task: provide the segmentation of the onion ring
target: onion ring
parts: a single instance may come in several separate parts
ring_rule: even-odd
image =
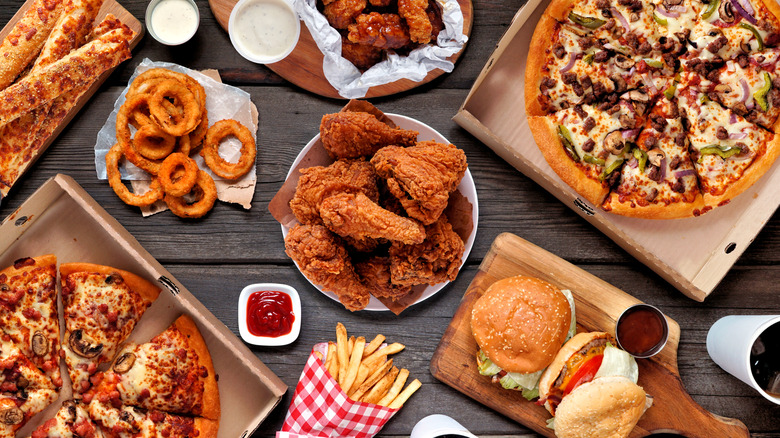
[[[127,160],[143,170],[152,174],[156,175],[162,160],[151,160],[143,156],[137,152],[133,145],[129,125],[128,125],[130,117],[137,109],[147,105],[150,95],[146,94],[140,94],[127,99],[117,113],[116,130],[117,140]]]
[[[176,138],[165,133],[155,125],[151,124],[144,124],[136,132],[133,138],[133,148],[140,154],[146,158],[153,160],[163,159],[170,155],[176,145]]]
[[[250,130],[238,122],[231,119],[217,121],[208,131],[201,152],[206,164],[216,175],[229,180],[234,180],[243,176],[249,172],[254,164],[256,156],[256,147],[254,138]],[[237,163],[231,163],[223,159],[219,154],[219,146],[223,139],[230,135],[237,137],[241,143],[241,154]]]
[[[202,113],[201,122],[192,132],[188,134],[191,145],[191,147],[193,150],[200,146],[205,138],[209,127],[208,120],[207,111],[204,106]]]
[[[137,194],[131,193],[121,180],[121,175],[119,169],[119,163],[123,155],[121,147],[116,143],[106,155],[106,159],[107,175],[110,186],[121,200],[129,205],[140,207],[148,206],[163,198],[164,193],[158,179],[153,179],[150,186],[150,190],[143,194]]]
[[[177,197],[184,196],[192,190],[198,177],[198,173],[199,169],[196,163],[186,155],[181,153],[172,153],[165,159],[161,165],[157,176],[161,186],[166,195]],[[183,172],[176,172],[183,169]]]
[[[178,136],[183,136],[194,130],[201,121],[202,111],[197,97],[181,82],[174,80],[166,80],[157,85],[156,89],[149,101],[149,109],[152,116],[162,130],[171,135]],[[170,111],[163,102],[167,98],[172,99],[177,106],[181,106],[183,110],[181,116]]]
[[[196,198],[195,202],[190,203],[183,197],[177,197],[169,195],[165,195],[164,199],[172,213],[180,217],[187,218],[196,218],[204,216],[213,206],[217,198],[216,186],[213,179],[203,170],[198,170],[196,183],[191,192]]]

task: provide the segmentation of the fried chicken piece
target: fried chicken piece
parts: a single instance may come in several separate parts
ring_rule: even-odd
[[[398,0],[398,11],[400,16],[404,18],[409,28],[410,37],[412,41],[421,44],[426,44],[431,41],[432,31],[432,25],[427,12],[428,5],[428,0]]]
[[[404,286],[396,285],[391,282],[390,265],[390,259],[387,257],[377,257],[379,256],[355,263],[355,269],[362,282],[371,292],[371,294],[378,298],[385,298],[395,300],[407,295],[411,292],[411,286]]]
[[[459,270],[464,250],[464,243],[443,214],[436,222],[425,227],[426,233],[426,239],[421,244],[407,245],[400,243],[393,243],[389,249],[391,280],[394,285],[403,286],[412,286],[418,284],[426,284],[433,285],[447,280],[451,281],[455,279]]]
[[[354,22],[355,18],[366,8],[367,0],[334,0],[324,6],[323,12],[331,26],[337,29],[347,29],[350,24]]]
[[[337,193],[362,193],[372,200],[378,200],[378,192],[376,175],[370,163],[362,160],[338,160],[328,167],[318,166],[302,169],[295,193],[289,204],[294,215],[301,224],[322,224],[319,214],[320,204],[325,197]]]
[[[353,64],[357,68],[362,71],[365,71],[382,60],[383,55],[383,51],[376,47],[369,45],[358,44],[350,42],[347,38],[342,38],[342,56]]]
[[[354,158],[373,155],[378,150],[388,145],[411,146],[415,144],[419,132],[415,131],[393,128],[380,121],[372,114],[361,112],[344,111],[336,113],[323,115],[320,127],[321,139],[323,146],[332,158]]]
[[[423,242],[425,235],[424,227],[415,220],[401,217],[383,208],[363,194],[341,193],[325,198],[320,205],[320,215],[326,227],[340,236],[348,236],[360,239],[366,237],[396,241],[408,244],[417,244]]]
[[[389,13],[381,14],[377,12],[370,12],[372,13],[358,15],[355,19],[355,23],[348,25],[349,32],[348,38],[351,42],[360,44],[371,45],[383,49],[397,49],[406,46],[410,43],[410,39],[409,30],[407,26],[398,15]]]
[[[360,281],[351,262],[349,255],[340,238],[321,225],[297,225],[288,231],[285,241],[285,251],[298,266],[300,270],[310,281],[324,290],[335,293],[343,305],[350,311],[360,310],[366,307],[370,299],[369,290]]]
[[[444,144],[433,141],[426,141],[409,148],[389,146],[379,150],[370,161],[378,175],[386,180],[387,188],[401,203],[409,216],[421,221],[426,226],[437,220],[447,205],[450,193],[456,189],[465,173],[467,166],[465,153],[452,144]]]
[[[439,34],[445,27],[443,22],[441,8],[435,0],[429,0],[429,2],[427,10],[427,14],[432,26],[431,37],[431,41],[436,42]]]
[[[389,6],[392,2],[392,0],[369,0],[369,2],[372,6],[381,7],[385,7]]]

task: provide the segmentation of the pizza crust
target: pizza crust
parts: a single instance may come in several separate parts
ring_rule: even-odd
[[[208,370],[208,375],[204,380],[204,389],[201,416],[216,421],[218,426],[221,411],[220,404],[219,392],[212,360],[207,346],[201,334],[192,318],[187,315],[182,315],[171,325],[187,337],[189,343],[189,347],[197,353],[199,360],[199,365],[203,366]]]
[[[558,176],[581,196],[596,206],[600,206],[610,191],[601,181],[594,180],[587,176],[566,153],[558,138],[557,128],[547,116],[528,116],[528,123],[537,144],[548,163]]]
[[[199,433],[198,438],[216,438],[218,433],[219,421],[217,421],[205,418],[197,417],[194,421],[194,427]]]
[[[529,116],[542,116],[547,113],[542,109],[539,99],[541,95],[540,86],[542,78],[544,75],[542,69],[545,64],[550,44],[555,34],[556,27],[560,25],[556,20],[545,11],[541,17],[534,31],[526,63],[526,70],[524,90],[525,96],[526,114]]]
[[[674,202],[669,204],[661,203],[654,203],[644,206],[638,205],[632,200],[625,202],[620,202],[618,193],[612,192],[602,205],[602,209],[609,212],[621,215],[645,219],[676,219],[697,216],[705,212],[704,208],[705,206],[703,197],[699,193],[693,202]]]
[[[60,266],[60,271],[62,282],[69,275],[76,272],[92,272],[107,275],[114,273],[119,273],[130,288],[136,292],[148,303],[154,302],[159,295],[161,289],[156,285],[133,273],[108,266],[88,263],[65,263]]]
[[[50,266],[55,266],[55,276],[56,274],[56,264],[57,260],[55,255],[50,254],[49,254],[31,258],[36,262],[31,265],[27,265],[17,268],[13,265],[10,266],[0,271],[0,275],[5,274],[8,278],[43,267]]]

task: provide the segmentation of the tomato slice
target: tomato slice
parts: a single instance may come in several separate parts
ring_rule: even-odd
[[[568,394],[579,386],[592,380],[603,362],[603,354],[599,354],[589,359],[578,368],[574,375],[569,381],[564,389],[564,396]]]

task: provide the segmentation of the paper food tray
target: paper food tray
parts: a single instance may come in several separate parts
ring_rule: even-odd
[[[780,173],[777,162],[757,183],[727,204],[698,217],[669,220],[653,220],[624,217],[606,212],[588,202],[562,181],[547,163],[537,146],[528,125],[525,113],[524,80],[526,63],[530,42],[537,23],[548,3],[541,0],[530,0],[516,14],[510,27],[500,41],[455,117],[456,122],[479,139],[510,164],[543,187],[604,233],[616,243],[692,299],[702,301],[711,293],[780,205],[780,192],[772,188],[780,185]]]
[[[192,317],[198,326],[209,349],[218,378],[222,416],[218,436],[222,438],[233,438],[250,435],[279,402],[287,389],[286,385],[268,368],[218,319],[206,308],[138,243],[135,238],[101,207],[70,177],[60,174],[51,178],[0,225],[0,266],[11,266],[16,259],[52,253],[56,255],[58,264],[73,262],[88,262],[112,266],[132,272],[158,284],[162,289],[158,299],[152,304],[137,325],[128,341],[145,342],[168,327],[178,315],[185,313]],[[58,410],[62,402],[71,397],[69,382],[66,378],[59,398],[43,412],[34,418],[20,431],[29,433]],[[63,377],[68,374],[63,367]]]

